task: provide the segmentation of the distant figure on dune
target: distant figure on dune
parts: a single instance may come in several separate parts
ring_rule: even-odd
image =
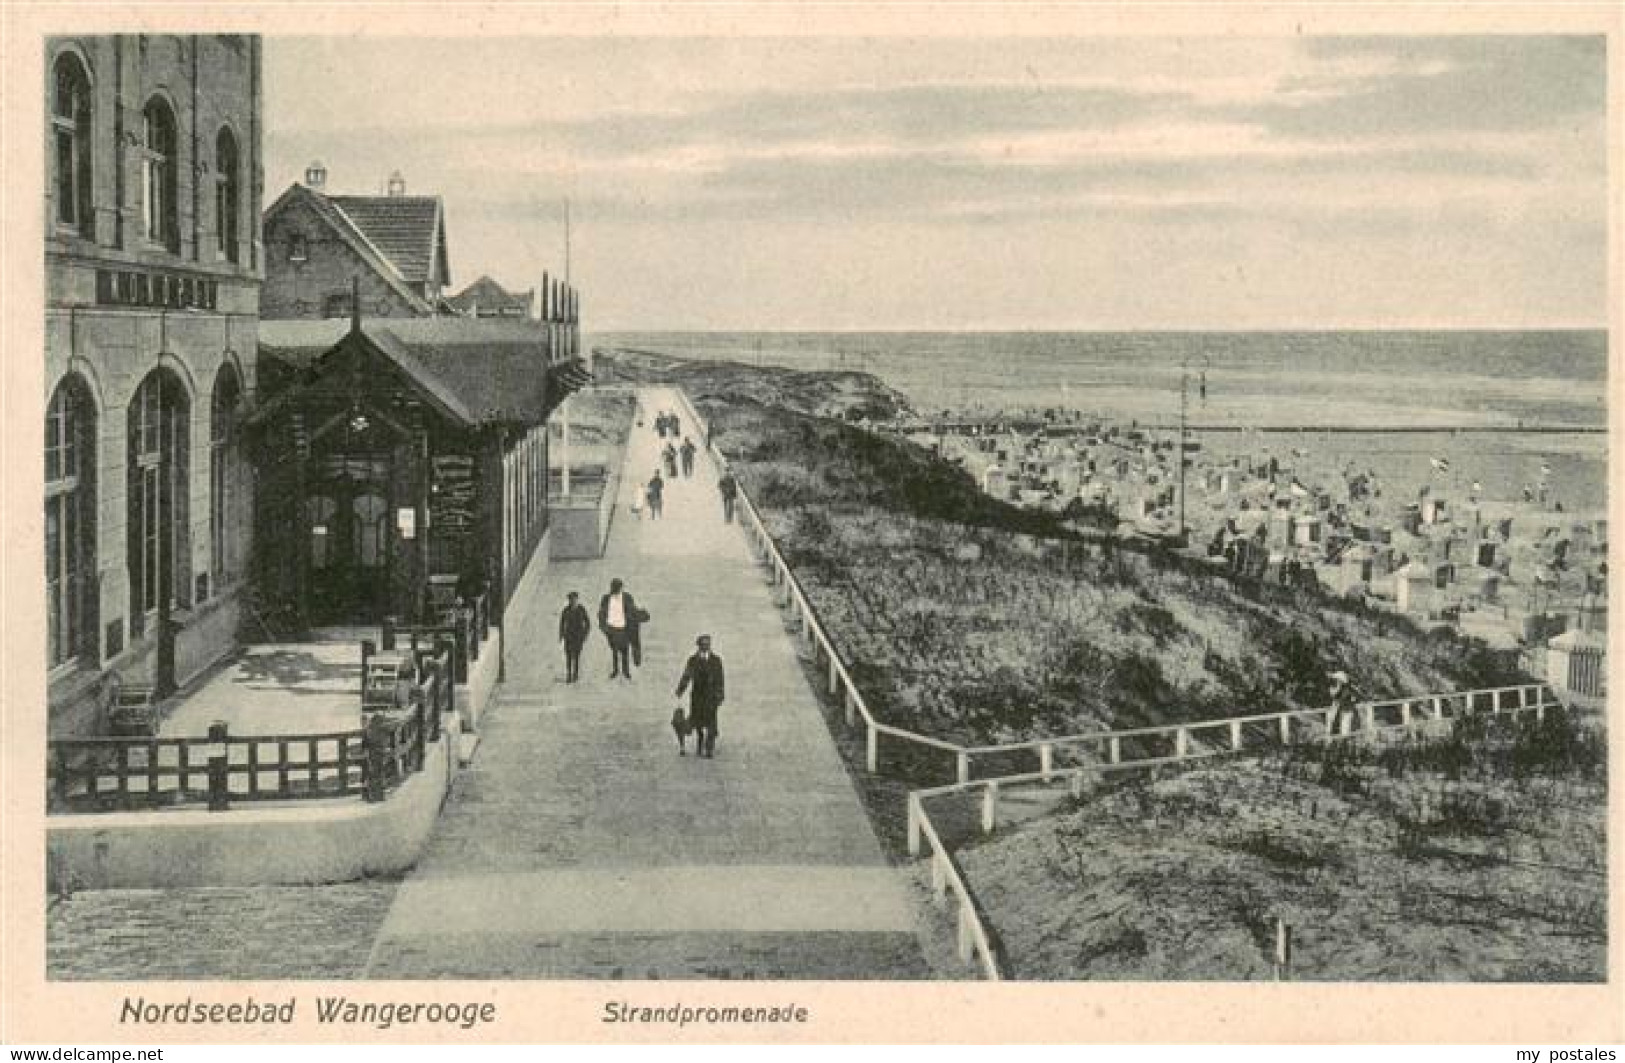
[[[1330,736],[1352,735],[1358,726],[1358,713],[1354,692],[1346,672],[1336,671],[1329,676],[1331,687],[1331,724],[1328,732]]]

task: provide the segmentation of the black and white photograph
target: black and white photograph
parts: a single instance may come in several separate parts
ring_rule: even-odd
[[[25,849],[42,948],[6,956],[49,990],[103,983],[157,1037],[191,985],[282,984],[259,1001],[317,1021],[309,989],[477,983],[654,983],[1025,983],[1080,993],[1200,983],[1606,986],[1611,981],[1608,658],[1612,188],[1611,15],[1524,24],[1225,22],[1122,34],[940,27],[845,33],[829,8],[805,31],[651,27],[551,33],[518,4],[465,31],[419,19],[403,34],[284,17],[273,32],[127,32],[116,19],[7,40],[31,68],[43,173],[7,169],[7,212],[33,212],[43,265],[42,348],[7,354],[41,382],[8,398],[15,429],[43,433],[42,485],[29,450],[9,455],[7,612],[39,618],[38,698],[7,697],[8,769],[27,735],[29,786],[8,793],[8,862]],[[1388,1039],[1342,1014],[1332,1037]]]

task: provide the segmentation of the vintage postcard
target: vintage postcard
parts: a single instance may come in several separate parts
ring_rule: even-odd
[[[4,12],[6,350],[3,1039],[9,1043],[1159,1041],[1604,1043],[1624,1035],[1610,804],[1610,440],[1619,320],[1620,10],[1617,5],[362,5],[13,5]]]

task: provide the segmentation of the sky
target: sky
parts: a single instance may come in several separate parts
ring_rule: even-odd
[[[588,331],[691,329],[836,330],[1600,327],[1607,322],[1606,54],[1602,37],[958,38],[394,37],[267,38],[265,162],[268,203],[320,158],[332,193],[377,193],[398,169],[411,193],[444,197],[454,291],[485,273],[521,290],[564,268],[564,202],[570,202],[570,267]]]

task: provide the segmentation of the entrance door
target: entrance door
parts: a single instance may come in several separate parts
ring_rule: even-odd
[[[389,522],[388,461],[367,458],[343,457],[329,460],[323,481],[314,486],[305,506],[313,620],[318,624],[378,623],[387,610],[392,556]]]

